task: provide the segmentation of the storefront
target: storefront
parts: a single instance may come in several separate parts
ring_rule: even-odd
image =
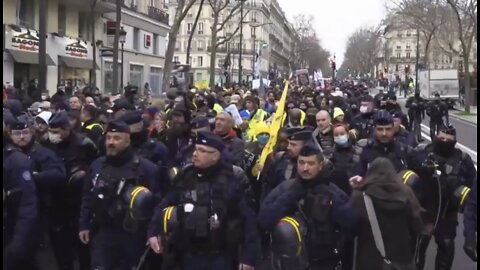
[[[3,69],[3,82],[6,83],[13,84],[18,89],[26,90],[29,84],[38,79],[38,68],[39,58],[38,54],[39,50],[39,40],[37,31],[19,27],[17,26],[5,26],[4,36]],[[54,66],[55,64],[47,47],[46,62],[48,66]]]
[[[58,62],[58,83],[61,85],[66,85],[69,81],[74,87],[77,86],[80,90],[89,83],[90,77],[90,70],[94,67],[92,47],[90,43],[79,39],[75,39],[67,37],[63,37],[53,36],[57,51]],[[95,69],[99,69],[98,64],[95,64]]]

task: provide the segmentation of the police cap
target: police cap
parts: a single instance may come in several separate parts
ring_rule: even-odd
[[[15,122],[10,125],[11,130],[23,130],[28,128],[31,126],[31,122],[29,118],[26,114],[22,114],[15,119]]]
[[[114,102],[114,104],[112,108],[113,111],[116,112],[123,109],[126,110],[135,110],[135,108],[133,104],[131,104],[128,100],[124,98],[120,98]]]
[[[50,128],[65,128],[69,126],[70,125],[68,115],[66,112],[60,112],[53,114],[50,118],[48,124]]]
[[[304,145],[300,151],[299,156],[303,156],[306,157],[314,155],[318,155],[322,153],[321,149],[316,145],[313,143],[308,143]]]
[[[122,116],[117,120],[119,120],[124,122],[128,125],[132,125],[143,121],[142,114],[142,112],[138,111],[128,111]]]
[[[15,123],[16,121],[15,117],[13,115],[10,111],[9,109],[4,108],[3,111],[3,121],[5,124],[5,125],[9,126]]]
[[[396,119],[394,118],[400,119],[404,117],[404,114],[400,111],[395,111],[391,113],[392,117],[392,118]]]
[[[191,124],[191,128],[194,129],[198,129],[206,127],[210,127],[209,120],[207,117],[202,116],[198,116],[193,119],[192,118]]]
[[[377,125],[389,125],[394,123],[392,115],[388,112],[384,110],[381,110],[376,113],[374,122],[376,126]]]
[[[307,141],[312,140],[312,131],[302,129],[302,130],[289,134],[288,138],[289,140],[298,141]],[[287,131],[288,133],[288,130]]]
[[[107,132],[115,132],[126,133],[130,133],[130,129],[128,125],[124,122],[119,120],[112,120],[114,121],[110,121],[107,126]]]
[[[449,125],[447,126],[443,125],[440,129],[440,132],[442,132],[448,135],[456,136],[456,129],[453,125]]]
[[[199,132],[197,137],[196,144],[208,146],[214,148],[220,152],[221,152],[225,149],[225,145],[222,139],[218,136],[210,132],[200,131],[202,132]]]

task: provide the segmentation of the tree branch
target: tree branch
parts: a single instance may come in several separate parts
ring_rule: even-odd
[[[225,25],[234,15],[239,14],[234,12],[240,7],[241,3],[239,3],[232,9],[228,15],[223,21],[224,22],[220,23],[220,27],[217,30],[217,32],[219,32],[223,29]],[[240,23],[242,23],[245,16],[242,18]],[[248,13],[250,10],[247,11],[247,12]]]

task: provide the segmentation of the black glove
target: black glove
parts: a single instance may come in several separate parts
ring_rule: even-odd
[[[463,247],[466,254],[469,257],[475,262],[477,261],[477,246],[476,239],[472,238],[467,238],[466,237],[465,242]]]

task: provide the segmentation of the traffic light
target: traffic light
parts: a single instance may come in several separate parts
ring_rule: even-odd
[[[409,64],[405,65],[405,73],[408,74],[410,70],[410,66],[408,65]]]

